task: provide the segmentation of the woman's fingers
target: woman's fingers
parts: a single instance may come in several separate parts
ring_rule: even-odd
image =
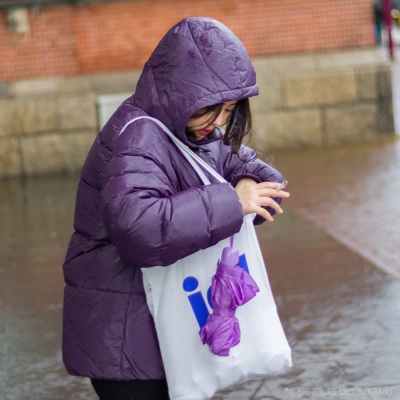
[[[258,195],[260,196],[273,197],[279,197],[286,198],[290,196],[289,192],[288,192],[281,190],[277,191],[276,189],[261,189],[256,187],[256,188],[253,189],[256,190]]]
[[[278,189],[281,184],[280,182],[262,182],[257,184],[257,188],[264,189]]]
[[[279,204],[271,198],[269,197],[260,197],[256,203],[257,206],[271,207],[272,208],[279,214],[282,214],[283,212],[283,211]]]
[[[283,198],[289,197],[289,193],[282,190],[278,190],[280,186],[280,182],[263,182],[263,183],[248,185],[237,185],[236,190],[243,208],[243,213],[245,214],[256,213],[262,216],[268,221],[273,221],[271,214],[263,207],[271,207],[277,214],[281,214],[284,212],[280,206],[274,199],[278,197]]]
[[[273,218],[269,212],[265,209],[261,207],[257,206],[254,211],[255,212],[259,215],[261,216],[268,221],[271,222],[273,221]]]

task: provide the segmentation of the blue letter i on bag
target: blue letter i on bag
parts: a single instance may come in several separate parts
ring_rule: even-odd
[[[188,297],[191,307],[194,313],[198,323],[201,331],[202,327],[206,324],[208,316],[210,314],[202,293],[200,290],[193,292],[198,288],[199,284],[198,279],[193,276],[189,276],[184,279],[183,284],[183,288],[185,292],[192,293]],[[245,254],[242,254],[239,258],[239,266],[247,272],[249,273],[249,271]],[[213,308],[212,304],[211,289],[211,285],[207,291],[207,300],[211,308]]]

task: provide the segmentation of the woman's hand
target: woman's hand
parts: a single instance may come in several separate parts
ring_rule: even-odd
[[[242,178],[237,184],[235,188],[241,204],[242,204],[243,214],[245,215],[253,213],[257,213],[268,221],[274,221],[271,215],[263,206],[271,207],[279,214],[284,213],[280,206],[272,197],[278,197],[285,198],[289,197],[289,193],[282,190],[277,190],[280,185],[280,182],[266,182],[258,183],[252,179],[248,178]]]

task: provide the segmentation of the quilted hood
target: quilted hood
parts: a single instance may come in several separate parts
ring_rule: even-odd
[[[248,54],[244,46],[234,33],[221,23],[209,18],[200,17],[184,19],[169,30],[154,51],[145,65],[137,86],[134,98],[135,104],[147,113],[163,122],[182,142],[187,142],[185,131],[186,123],[193,114],[203,107],[233,100],[238,100],[257,95],[256,75]]]

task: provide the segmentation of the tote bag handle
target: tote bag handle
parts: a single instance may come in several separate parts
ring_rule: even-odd
[[[205,185],[209,185],[211,182],[205,174],[202,168],[205,170],[219,182],[222,183],[227,183],[227,181],[220,175],[200,157],[195,153],[187,146],[178,139],[162,122],[155,118],[147,116],[141,116],[128,121],[122,129],[119,135],[121,135],[129,125],[140,119],[148,119],[152,121],[158,125],[171,139],[179,149],[187,160],[191,165]]]

